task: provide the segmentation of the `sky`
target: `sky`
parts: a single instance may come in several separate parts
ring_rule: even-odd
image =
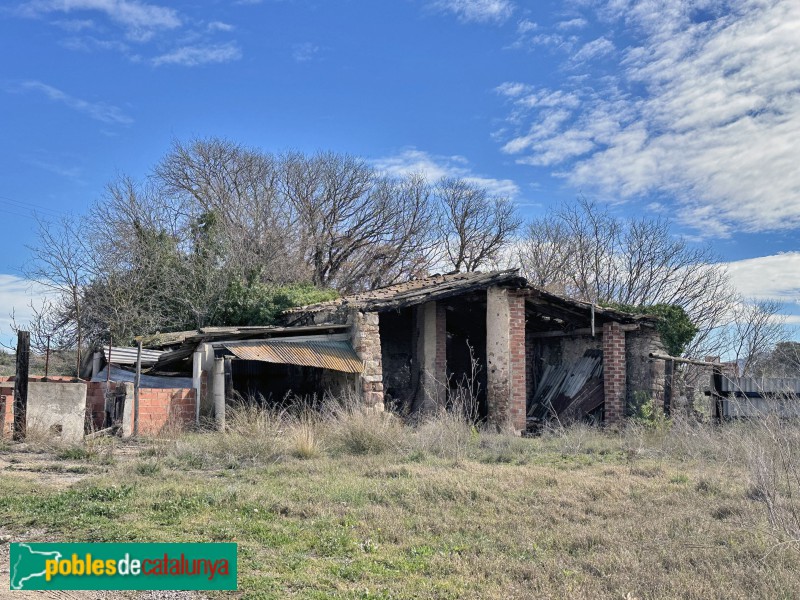
[[[745,296],[782,300],[790,324],[800,325],[800,4],[797,0],[573,0],[524,2],[517,0],[3,0],[0,10],[0,199],[5,250],[0,256],[0,334],[7,334],[9,313],[24,321],[32,289],[22,276],[35,236],[35,214],[48,219],[85,214],[103,195],[105,185],[122,174],[143,179],[175,141],[216,136],[272,152],[331,150],[361,156],[388,173],[426,172],[432,179],[444,175],[465,177],[513,200],[524,218],[541,216],[551,206],[583,194],[622,216],[660,215],[674,220],[674,233],[713,248]]]

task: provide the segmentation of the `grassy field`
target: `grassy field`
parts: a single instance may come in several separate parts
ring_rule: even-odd
[[[800,596],[800,577],[794,520],[793,481],[780,481],[795,466],[780,461],[786,447],[796,448],[796,433],[772,446],[759,426],[717,428],[662,423],[659,427],[634,426],[621,433],[604,433],[580,427],[551,432],[533,440],[479,432],[447,416],[413,429],[381,416],[360,413],[321,421],[308,417],[288,419],[250,412],[233,420],[230,434],[201,433],[124,443],[105,439],[79,447],[60,447],[34,441],[27,446],[6,445],[0,456],[0,527],[14,535],[66,541],[238,541],[240,597],[246,598],[790,598]]]

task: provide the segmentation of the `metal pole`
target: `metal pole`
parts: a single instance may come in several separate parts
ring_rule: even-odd
[[[109,333],[108,359],[106,366],[107,372],[104,399],[105,403],[104,408],[105,416],[104,423],[104,427],[110,427],[112,424],[112,404],[113,400],[110,396],[110,381],[111,359],[112,345],[113,339],[110,331]]]
[[[141,377],[141,365],[142,341],[139,340],[137,346],[136,370],[134,384],[134,393],[133,436],[138,436],[139,420],[140,383]]]

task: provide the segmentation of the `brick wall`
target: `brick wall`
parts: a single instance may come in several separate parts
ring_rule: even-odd
[[[523,294],[509,291],[509,325],[510,329],[509,346],[509,354],[511,377],[512,382],[509,415],[513,429],[519,431],[526,430],[527,378],[525,298]]]
[[[510,428],[520,432],[526,428],[526,395],[527,391],[526,374],[525,297],[523,293],[503,288],[494,287],[487,289],[487,397],[489,422],[501,429]]]
[[[87,382],[86,419],[91,429],[98,430],[103,428],[105,417],[105,398],[106,382]],[[112,382],[108,384],[114,389],[115,383]]]
[[[605,423],[611,425],[617,424],[622,421],[625,411],[626,387],[626,361],[625,332],[616,321],[603,324],[603,358],[605,409]]]
[[[2,431],[0,429],[0,437],[7,436],[11,437],[13,422],[13,404],[14,400],[13,389],[13,381],[10,385],[6,382],[3,382],[0,386],[0,395],[5,396],[5,404],[2,417],[0,419],[3,423]]]
[[[356,353],[364,362],[364,370],[360,377],[360,389],[365,406],[383,410],[384,404],[381,345],[379,327],[379,314],[374,312],[362,312],[355,310],[353,314],[352,345]]]
[[[442,302],[436,302],[436,323],[435,327],[436,333],[436,348],[434,366],[435,364],[435,376],[441,379],[442,383],[447,380],[447,367],[446,363],[447,357],[447,337],[446,326],[447,310]]]
[[[155,434],[167,427],[183,428],[195,422],[195,393],[194,389],[178,388],[163,389],[147,388],[140,388],[139,432],[143,434]],[[97,431],[103,427],[105,416],[105,398],[106,382],[87,382],[86,411],[87,426]],[[3,430],[0,435],[10,436],[12,432],[13,418],[13,394],[14,384],[13,377],[0,377],[0,395],[6,396],[5,419]],[[50,377],[47,381],[72,381],[70,377]],[[41,381],[43,377],[31,377],[29,381]],[[116,382],[110,382],[112,389],[116,388]]]
[[[165,389],[149,388],[141,388],[139,402],[139,433],[146,435],[156,434],[167,428],[183,429],[195,422],[195,390],[191,388],[169,388]]]

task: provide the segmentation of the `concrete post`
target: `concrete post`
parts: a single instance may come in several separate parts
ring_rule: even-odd
[[[195,421],[199,426],[200,418],[201,392],[202,382],[201,378],[203,354],[201,351],[195,351],[193,355],[193,373],[192,386],[195,391],[195,399],[196,403],[195,410]]]
[[[224,358],[215,358],[214,362],[213,379],[214,412],[217,429],[224,432],[225,426],[225,362]]]
[[[93,354],[92,365],[92,378],[98,375],[101,369],[101,362],[102,352],[96,352]]]

